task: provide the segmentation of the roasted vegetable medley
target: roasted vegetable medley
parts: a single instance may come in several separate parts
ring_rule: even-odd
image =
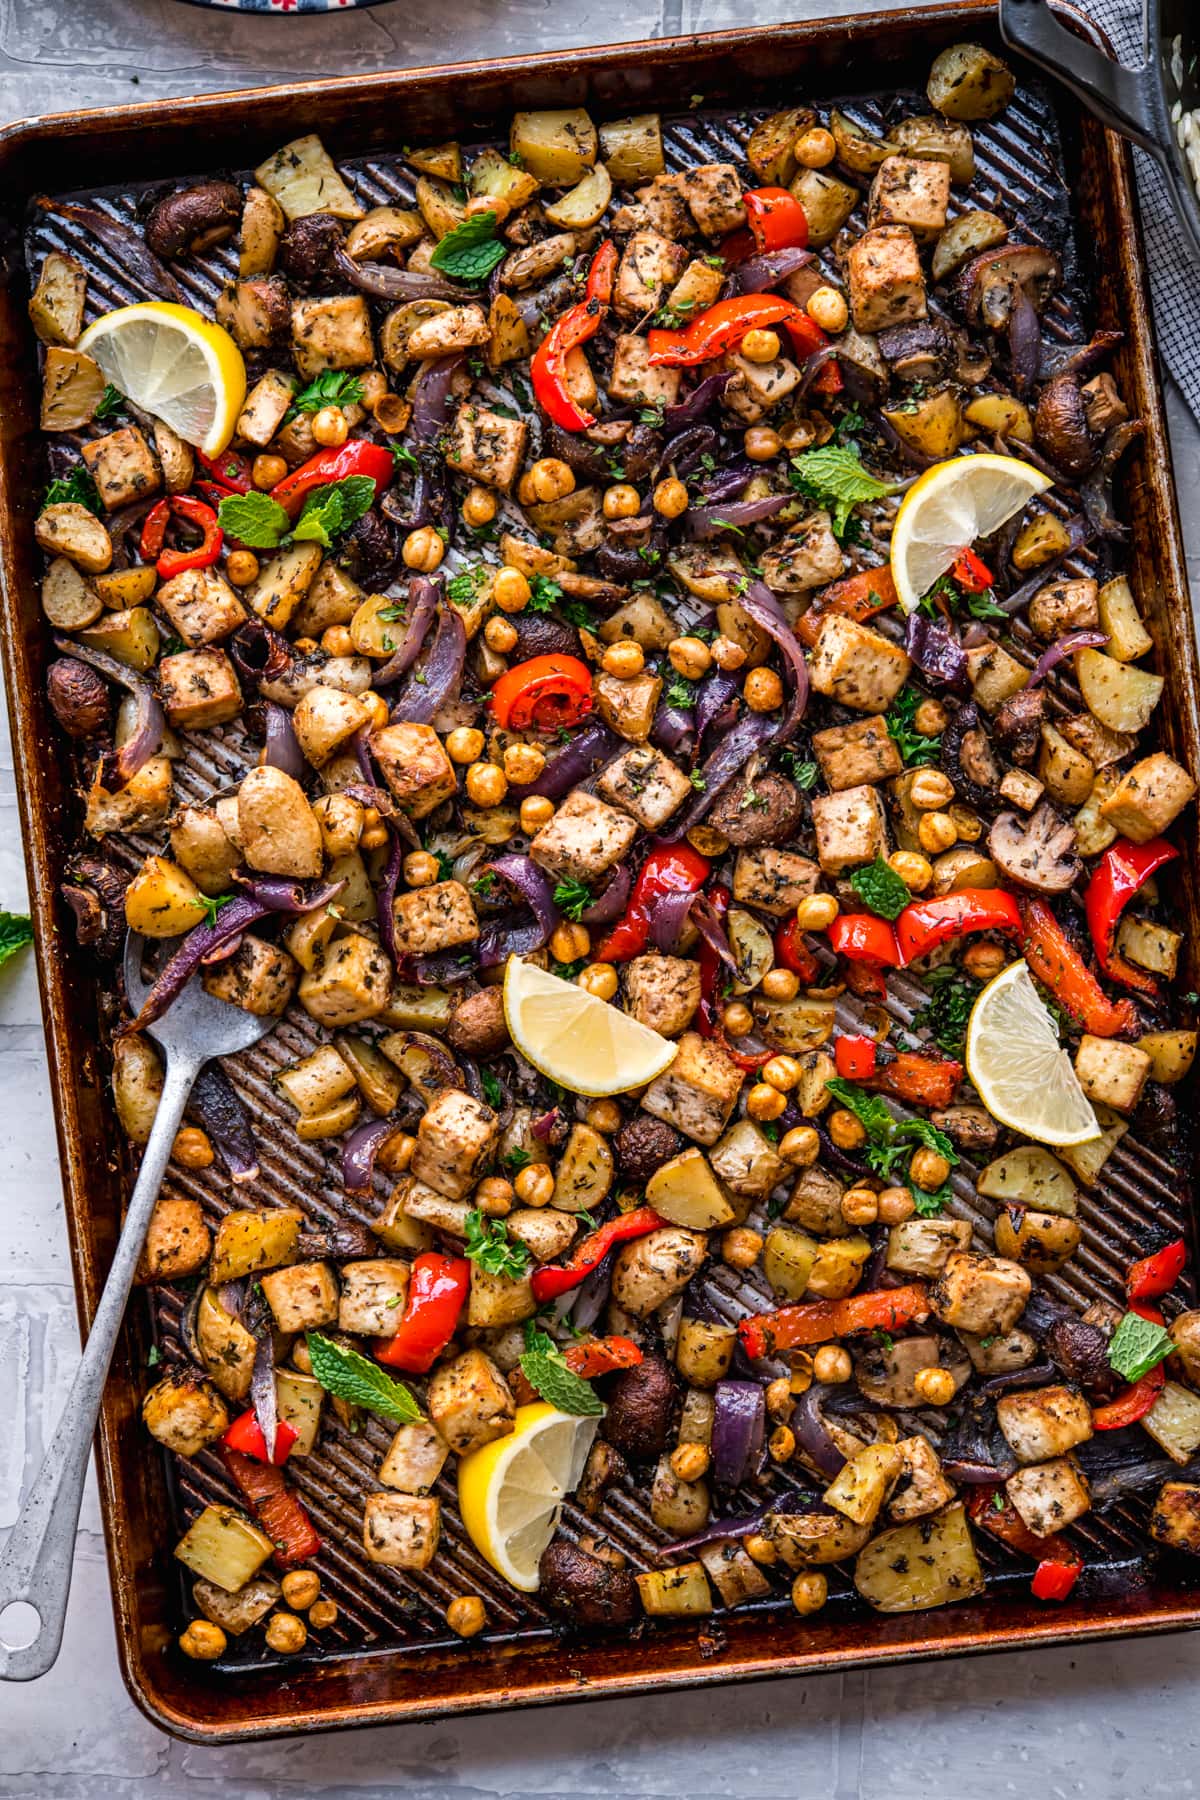
[[[99,312],[82,261],[58,248],[35,271],[51,480],[38,520],[53,710],[86,773],[82,841],[62,890],[81,943],[113,962],[130,927],[159,952],[149,997],[113,1040],[112,1094],[131,1143],[147,1141],[163,1080],[152,1031],[188,980],[291,1031],[274,1080],[301,1142],[329,1144],[354,1223],[332,1228],[260,1198],[257,1123],[220,1065],[202,1072],[175,1165],[222,1172],[220,1209],[177,1194],[158,1204],[142,1272],[183,1293],[182,1355],[155,1370],[142,1409],[151,1436],[221,1477],[229,1500],[197,1511],[175,1553],[195,1580],[183,1651],[208,1660],[260,1626],[271,1650],[293,1654],[337,1622],[312,1561],[322,1548],[294,1478],[323,1439],[378,1417],[396,1430],[361,1506],[362,1554],[406,1579],[434,1565],[452,1477],[464,1531],[497,1574],[579,1629],[785,1598],[803,1615],[821,1610],[831,1564],[880,1612],[937,1607],[983,1590],[982,1543],[1024,1558],[1040,1600],[1066,1600],[1086,1564],[1072,1523],[1138,1487],[1159,1489],[1150,1532],[1174,1550],[1200,1550],[1200,1312],[1186,1310],[1183,1242],[1147,1242],[1110,1299],[1077,1311],[1058,1277],[1079,1249],[1090,1194],[1128,1131],[1160,1148],[1197,1036],[1167,991],[1182,966],[1171,832],[1195,794],[1193,775],[1147,737],[1164,687],[1111,502],[1113,469],[1139,431],[1107,366],[1121,338],[1064,339],[1061,258],[1014,214],[972,205],[973,128],[1011,103],[1014,78],[989,50],[962,43],[936,57],[925,111],[893,107],[882,136],[802,100],[757,120],[737,161],[668,166],[658,115],[598,122],[581,109],[517,114],[507,149],[405,148],[396,203],[366,208],[315,134],[288,143],[253,173],[151,192],[136,230],[95,208],[46,200],[45,213],[121,266],[144,302]],[[639,1570],[605,1533],[607,1496],[625,1489],[645,1501],[663,1548]],[[239,261],[210,318],[187,304],[190,268],[229,241]],[[176,776],[192,733],[219,747],[229,785],[207,796]],[[485,1596],[462,1592],[444,1616],[463,1638],[489,1628]],[[558,1529],[572,1494],[592,1530]]]

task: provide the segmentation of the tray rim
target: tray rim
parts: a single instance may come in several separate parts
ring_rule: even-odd
[[[597,1680],[564,1667],[515,1693],[504,1681],[502,1665],[481,1665],[474,1690],[436,1699],[364,1698],[332,1708],[300,1707],[265,1719],[216,1724],[170,1702],[153,1681],[139,1637],[137,1597],[122,1538],[132,1500],[118,1463],[118,1402],[109,1386],[97,1436],[97,1470],[121,1675],[138,1710],[173,1737],[200,1744],[252,1741],[302,1732],[448,1717],[512,1707],[666,1692],[744,1680],[782,1679],[802,1674],[1173,1631],[1200,1625],[1200,1590],[1163,1595],[1138,1612],[1136,1596],[1107,1612],[1103,1600],[1073,1605],[1017,1624],[991,1623],[953,1635],[933,1629],[919,1644],[872,1644],[867,1632],[853,1646],[823,1648],[819,1634],[781,1651],[722,1653],[657,1673],[630,1664]],[[476,76],[501,81],[546,74],[548,61],[569,57],[572,73],[646,61],[656,66],[777,41],[800,47],[835,39],[853,41],[917,19],[931,25],[996,23],[996,0],[933,0],[930,4],[575,48],[316,79],[29,116],[0,127],[0,158],[48,140],[123,137],[122,154],[134,149],[139,133],[153,131],[164,103],[177,124],[195,124],[266,98],[299,107],[403,93],[418,86],[452,92]],[[39,739],[27,659],[15,650],[23,635],[12,540],[0,532],[0,624],[18,803],[35,937],[35,952],[78,1316],[84,1332],[94,1312],[103,1274],[98,1247],[86,1229],[89,1176],[75,1093],[72,1046],[64,1017],[64,978],[53,889],[50,819],[37,805]],[[1168,532],[1159,552],[1177,613],[1171,631],[1191,678],[1176,696],[1168,733],[1200,747],[1200,670],[1149,300],[1145,257],[1129,146],[1110,131],[1100,133],[1102,172],[1110,183],[1108,207],[1129,241],[1120,276],[1131,306],[1125,353],[1133,357],[1141,416],[1145,418],[1146,480]],[[10,455],[0,454],[0,524],[29,527],[14,491]],[[1056,11],[1083,36],[1110,50],[1108,34],[1073,5],[1057,0]],[[383,1662],[389,1653],[365,1651],[336,1661]]]

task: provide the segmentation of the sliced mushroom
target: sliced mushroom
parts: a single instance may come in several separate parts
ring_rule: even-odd
[[[1015,764],[1027,766],[1033,762],[1038,752],[1045,707],[1045,691],[1039,687],[1023,689],[1005,699],[995,715],[994,728],[996,739]]]
[[[169,194],[157,201],[145,223],[145,239],[150,249],[165,259],[176,259],[189,254],[200,254],[232,236],[240,221],[242,201],[240,189],[231,182],[214,180],[197,184]]]
[[[103,959],[113,959],[122,949],[125,936],[124,894],[130,876],[100,855],[84,853],[72,859],[66,870],[67,879],[59,890],[73,914],[78,942]]]
[[[909,382],[937,380],[950,369],[955,359],[954,349],[948,333],[940,323],[933,321],[922,321],[891,327],[880,333],[877,340],[880,351],[896,377]]]
[[[950,720],[942,734],[940,758],[943,770],[953,782],[959,798],[974,809],[990,808],[994,803],[1001,776],[1001,771],[982,723],[977,705],[973,701],[965,703]]]
[[[1032,304],[1036,312],[1041,313],[1062,280],[1062,268],[1057,258],[1041,245],[1006,246],[985,252],[971,261],[962,272],[956,284],[958,298],[970,325],[983,324],[993,330],[1002,330],[1008,325],[1016,296],[1022,292]]]
[[[282,271],[293,284],[302,291],[308,292],[337,281],[340,277],[336,254],[343,249],[343,224],[331,214],[317,212],[301,217],[290,224],[280,243],[279,261]]]
[[[1095,466],[1097,451],[1088,423],[1086,404],[1076,379],[1068,375],[1060,375],[1049,382],[1039,399],[1034,418],[1034,434],[1037,445],[1050,460],[1067,475],[1077,477],[1085,476]]]
[[[50,705],[59,723],[70,737],[82,740],[96,735],[107,728],[110,721],[111,707],[110,691],[106,683],[96,671],[73,657],[63,657],[52,663],[47,672],[47,693]]]
[[[1004,875],[1020,885],[1042,893],[1060,893],[1069,889],[1080,873],[1082,864],[1075,850],[1075,827],[1043,800],[1027,820],[1011,810],[999,814],[989,833],[988,844],[991,857]]]
[[[936,1367],[947,1368],[953,1376],[958,1390],[971,1376],[971,1363],[960,1343],[946,1336],[923,1334],[892,1341],[869,1342],[855,1358],[855,1376],[860,1392],[878,1406],[908,1408],[921,1406],[921,1397],[913,1383],[918,1371]]]

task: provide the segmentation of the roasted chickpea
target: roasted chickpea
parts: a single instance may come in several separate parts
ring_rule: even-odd
[[[878,1222],[889,1226],[901,1223],[912,1217],[915,1211],[915,1204],[908,1188],[893,1186],[882,1190],[878,1196],[877,1211]]]
[[[850,1380],[853,1372],[852,1361],[847,1351],[839,1345],[831,1344],[820,1347],[814,1354],[812,1369],[814,1378],[818,1383],[836,1385],[844,1384]]]
[[[790,1368],[789,1385],[793,1395],[799,1395],[808,1391],[814,1379],[812,1354],[804,1350],[792,1351],[789,1361]]]
[[[858,1226],[874,1223],[878,1217],[878,1198],[874,1190],[868,1187],[852,1187],[843,1194],[840,1204],[843,1219],[849,1224]]]
[[[922,1147],[914,1152],[909,1165],[909,1177],[919,1187],[928,1192],[937,1191],[948,1179],[952,1168],[947,1159],[935,1150]]]
[[[698,1442],[680,1443],[672,1453],[669,1460],[672,1471],[681,1482],[694,1482],[700,1480],[708,1470],[710,1463],[710,1453],[707,1447]]]
[[[778,1561],[778,1551],[774,1543],[760,1533],[750,1533],[742,1541],[743,1547],[754,1562],[764,1567],[774,1566]]]
[[[790,1418],[795,1400],[788,1377],[779,1377],[769,1383],[764,1396],[768,1414],[777,1421],[783,1421]]]
[[[653,493],[653,508],[663,517],[669,520],[679,517],[689,506],[689,495],[683,482],[676,477],[669,477],[658,482]]]
[[[386,1139],[380,1147],[377,1155],[376,1166],[387,1173],[403,1173],[409,1168],[416,1145],[416,1139],[411,1134],[399,1132]]]
[[[962,842],[976,842],[981,838],[983,831],[983,823],[979,816],[969,808],[957,802],[949,807],[948,812],[957,833],[958,840]]]
[[[985,981],[991,980],[1006,966],[1009,959],[1008,954],[1002,945],[986,940],[978,940],[969,944],[963,951],[962,964],[964,971],[975,979]]]
[[[441,536],[433,527],[425,526],[410,532],[405,539],[402,548],[402,559],[406,567],[420,573],[430,574],[436,571],[442,562],[445,552],[445,545]]]
[[[332,1626],[338,1618],[339,1610],[336,1602],[328,1599],[320,1599],[311,1606],[308,1611],[309,1622],[312,1627],[319,1630]]]
[[[792,970],[779,966],[767,971],[760,984],[761,991],[764,997],[772,1001],[788,1002],[795,998],[799,990],[799,978]]]
[[[520,570],[506,565],[498,571],[493,582],[492,597],[496,605],[505,613],[518,613],[526,607],[531,595],[531,587],[527,578]]]
[[[362,406],[369,412],[373,412],[378,402],[388,390],[386,378],[381,371],[372,369],[363,372],[359,377],[362,390]]]
[[[282,1595],[287,1604],[298,1611],[309,1609],[318,1598],[321,1587],[320,1578],[316,1571],[309,1569],[293,1569],[284,1574],[281,1583]]]
[[[419,888],[432,885],[438,882],[440,878],[439,862],[436,856],[424,850],[409,852],[403,860],[403,876],[408,888]]]
[[[809,1167],[815,1162],[820,1152],[820,1136],[813,1126],[797,1126],[785,1133],[778,1146],[778,1153],[784,1161],[795,1167]]]
[[[338,406],[328,406],[320,409],[313,418],[311,428],[314,441],[323,447],[337,447],[345,443],[349,434],[349,425],[344,412]]]
[[[515,1177],[514,1188],[517,1197],[525,1206],[540,1208],[549,1204],[554,1192],[555,1184],[554,1174],[549,1166],[543,1163],[530,1163],[520,1170]]]
[[[474,1202],[481,1212],[489,1216],[500,1217],[506,1216],[512,1209],[514,1186],[507,1179],[489,1175],[479,1182],[474,1191]]]
[[[826,931],[839,914],[839,904],[834,896],[827,894],[813,894],[798,902],[796,913],[796,925],[802,931]]]
[[[476,762],[468,768],[465,777],[465,787],[467,795],[474,805],[486,809],[500,805],[506,796],[508,784],[502,768],[491,762]]]
[[[618,978],[616,968],[610,963],[597,962],[586,967],[576,978],[576,984],[589,994],[603,1001],[609,1001],[615,996],[618,986]]]
[[[260,568],[259,560],[253,552],[248,550],[232,550],[226,559],[225,574],[230,584],[238,588],[247,586],[257,579]]]
[[[499,614],[489,617],[483,628],[483,637],[488,646],[499,654],[505,654],[514,649],[519,641],[519,634],[509,619]]]
[[[794,1609],[799,1616],[810,1616],[820,1611],[825,1606],[828,1595],[828,1579],[820,1570],[811,1570],[796,1574],[791,1587],[791,1600]]]
[[[764,1082],[760,1082],[751,1087],[746,1099],[746,1111],[749,1117],[759,1121],[769,1122],[779,1117],[786,1108],[787,1102],[784,1094],[774,1087]]]
[[[546,758],[544,753],[537,745],[516,743],[506,746],[503,756],[503,769],[508,782],[520,785],[537,780],[546,767]]]
[[[761,1079],[783,1093],[789,1092],[797,1086],[802,1073],[800,1065],[792,1056],[778,1054],[771,1057],[761,1069]]]
[[[618,483],[606,488],[602,502],[602,510],[605,518],[613,521],[635,516],[641,510],[641,498],[636,488],[627,483]]]
[[[445,1616],[448,1627],[462,1638],[467,1638],[478,1634],[486,1625],[486,1612],[483,1600],[477,1595],[458,1596],[446,1606]]]
[[[307,1628],[301,1619],[288,1612],[276,1611],[268,1620],[265,1630],[265,1638],[269,1647],[279,1653],[290,1654],[302,1650],[307,1640]]]
[[[193,1660],[211,1661],[220,1658],[227,1646],[226,1633],[218,1626],[206,1620],[197,1620],[190,1623],[178,1639],[180,1651]]]
[[[255,457],[251,471],[251,478],[254,486],[260,490],[267,490],[277,485],[288,474],[288,465],[282,456],[264,453]]]
[[[780,676],[772,669],[765,667],[756,667],[749,672],[744,682],[743,695],[747,706],[754,712],[763,713],[773,711],[781,705],[783,700],[783,686]]]
[[[730,673],[742,667],[746,660],[746,649],[735,640],[722,634],[715,638],[711,647],[713,660],[722,671]]]
[[[314,655],[320,646],[317,641],[309,637],[297,637],[293,642],[293,647],[296,654],[303,657]]]
[[[888,864],[913,894],[923,892],[933,879],[933,870],[928,858],[916,852],[899,850],[889,855],[887,859]]]
[[[837,152],[836,143],[831,133],[823,127],[813,127],[801,134],[793,146],[793,152],[801,166],[816,169],[823,168],[833,161]]]
[[[823,286],[815,289],[806,304],[806,310],[810,318],[824,331],[834,334],[844,331],[848,323],[848,307],[844,296],[836,289],[830,286]]]
[[[711,667],[712,655],[708,645],[698,638],[690,636],[675,638],[668,646],[667,653],[672,667],[682,676],[690,680],[699,680]]]
[[[687,840],[699,854],[714,859],[724,855],[729,848],[729,841],[723,834],[704,824],[700,824],[691,828],[687,834]]]
[[[209,1139],[204,1131],[195,1127],[184,1127],[176,1133],[172,1149],[172,1159],[185,1168],[198,1170],[211,1166],[214,1161],[214,1152]]]
[[[749,1008],[742,1001],[732,1001],[725,1006],[722,1013],[722,1023],[725,1030],[731,1037],[746,1036],[753,1028],[753,1017]]]
[[[938,811],[931,811],[923,814],[919,822],[917,835],[922,848],[932,855],[948,850],[957,842],[958,834],[955,824],[949,813]]]
[[[602,658],[602,666],[607,673],[623,680],[632,679],[641,674],[645,666],[645,656],[641,645],[632,639],[623,639],[607,647]]]
[[[565,497],[575,491],[576,481],[574,473],[568,464],[557,458],[543,458],[534,463],[521,478],[518,487],[518,497],[522,505],[548,503]]]
[[[325,629],[320,640],[321,646],[329,655],[339,657],[354,655],[354,642],[348,627],[344,625],[334,625]]]
[[[555,808],[551,800],[543,796],[530,796],[521,802],[519,813],[521,829],[527,836],[533,836],[554,816]]]
[[[916,731],[926,736],[938,736],[943,733],[948,722],[948,712],[941,702],[931,698],[925,698],[919,703],[914,712],[913,723]]]
[[[775,360],[780,356],[781,346],[778,334],[770,329],[755,328],[747,332],[738,347],[738,353],[751,362],[757,364],[765,364]]]
[[[585,1114],[585,1122],[594,1130],[604,1135],[614,1135],[621,1127],[623,1118],[620,1108],[613,1099],[600,1099],[592,1102],[587,1108]],[[605,965],[593,965],[599,967]]]
[[[462,502],[461,513],[464,522],[471,527],[481,527],[491,522],[497,512],[497,504],[495,496],[489,489],[479,486],[474,486],[469,489]]]
[[[755,1230],[744,1227],[733,1227],[724,1233],[721,1240],[721,1258],[728,1266],[740,1270],[746,1270],[754,1266],[763,1248],[763,1237]]]
[[[827,1129],[832,1140],[837,1147],[846,1150],[858,1149],[866,1140],[866,1130],[856,1116],[847,1109],[839,1108],[830,1113]]]
[[[359,848],[367,852],[384,848],[388,843],[388,833],[386,828],[381,824],[364,828],[359,841]]]
[[[955,1398],[956,1385],[952,1372],[940,1367],[929,1367],[917,1371],[913,1377],[913,1387],[923,1400],[932,1405],[939,1406],[947,1405]]]
[[[916,810],[933,811],[945,808],[954,797],[954,787],[949,778],[941,771],[932,768],[918,770],[909,787],[909,799]]]
[[[485,744],[484,734],[480,729],[469,727],[456,727],[450,731],[445,740],[445,748],[452,761],[461,764],[468,764],[477,760],[482,754]]]
[[[764,462],[772,459],[779,455],[782,449],[782,441],[778,432],[768,426],[756,425],[748,428],[744,434],[743,447],[745,454],[751,461]]]
[[[784,1463],[790,1460],[794,1454],[796,1446],[796,1440],[793,1432],[787,1424],[780,1424],[772,1433],[768,1441],[768,1452],[771,1459],[778,1463]]]
[[[587,957],[591,946],[590,933],[586,927],[578,923],[563,922],[554,930],[549,943],[550,953],[557,962],[568,963]]]

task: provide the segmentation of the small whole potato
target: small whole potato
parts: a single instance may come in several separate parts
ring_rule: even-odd
[[[647,1316],[685,1287],[702,1265],[707,1253],[707,1239],[704,1234],[677,1227],[671,1227],[649,1233],[624,1247],[616,1259],[613,1270],[612,1295],[618,1306],[639,1319]]]
[[[246,863],[252,868],[265,873],[310,878],[320,874],[324,863],[320,825],[300,785],[290,775],[268,765],[250,771],[241,784],[238,794],[238,826]]]

